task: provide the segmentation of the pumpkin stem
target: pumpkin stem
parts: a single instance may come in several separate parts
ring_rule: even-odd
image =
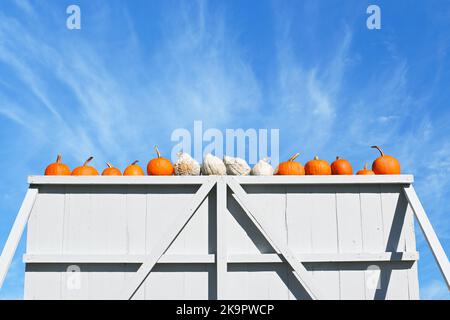
[[[161,156],[161,155],[157,146],[155,146],[155,150],[157,154],[157,157],[160,158]]]
[[[383,158],[385,156],[385,154],[382,149],[378,146],[371,146],[371,148],[373,148],[377,149],[380,153]]]
[[[111,163],[107,162],[106,163],[109,168],[113,168],[113,165]]]
[[[319,157],[316,155],[314,158],[314,160],[319,160]]]
[[[364,170],[367,170],[368,169],[368,165],[366,162],[364,165]]]
[[[84,163],[83,166],[87,166],[89,163],[93,158],[93,156],[89,157]]]
[[[57,164],[61,163],[62,158],[61,154],[58,154],[57,156],[56,163],[59,163]]]
[[[139,160],[136,160],[130,165],[134,165],[139,162]]]
[[[342,158],[340,156],[336,156],[336,160],[340,160]]]
[[[290,157],[288,161],[291,162],[295,160],[299,155],[298,151],[297,153],[295,153],[291,158]]]

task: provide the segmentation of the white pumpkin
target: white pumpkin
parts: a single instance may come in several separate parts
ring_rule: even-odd
[[[183,152],[177,153],[178,159],[174,164],[174,171],[175,175],[183,176],[190,175],[199,175],[200,173],[200,167],[199,163],[188,154]]]
[[[247,175],[250,173],[251,169],[247,163],[244,159],[225,156],[224,159],[224,163],[226,167],[227,174],[230,175]]]
[[[202,166],[201,171],[203,175],[226,175],[226,169],[225,165],[221,159],[212,155],[213,154],[207,154],[204,159]]]
[[[260,176],[270,176],[274,174],[274,170],[272,166],[268,163],[268,159],[266,158],[259,161],[258,162],[252,169],[251,171],[251,175]]]

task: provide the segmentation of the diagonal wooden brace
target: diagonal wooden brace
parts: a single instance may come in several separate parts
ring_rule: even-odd
[[[244,189],[238,184],[234,178],[228,179],[228,185],[234,193],[234,196],[246,214],[274,249],[280,252],[284,258],[294,271],[295,276],[312,299],[323,299],[323,296],[313,282],[314,281],[306,269],[303,265],[285,244],[274,237],[271,236],[258,221],[252,213],[252,211],[248,203],[248,196]]]
[[[160,258],[175,240],[190,220],[216,183],[214,180],[210,180],[210,181],[202,185],[193,197],[188,208],[179,214],[171,225],[170,225],[165,234],[155,246],[151,249],[150,253],[144,261],[141,266],[133,277],[127,284],[121,295],[121,299],[132,299],[133,297],[140,287],[145,281],[151,271]]]
[[[412,209],[421,228],[427,242],[434,256],[442,274],[446,282],[449,289],[450,289],[450,266],[449,261],[441,244],[432,226],[420,201],[412,185],[407,185],[409,186],[404,187],[404,192],[409,203]]]
[[[32,209],[37,197],[38,192],[37,188],[30,187],[27,192],[18,214],[16,218],[13,226],[9,235],[0,257],[0,288],[1,288],[6,277],[7,272],[12,261],[18,245],[26,225],[29,219]]]

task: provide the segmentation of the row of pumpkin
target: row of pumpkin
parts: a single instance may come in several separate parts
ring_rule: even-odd
[[[210,154],[206,154],[202,166],[188,154],[182,152],[178,154],[178,159],[173,165],[169,159],[162,157],[157,147],[155,147],[157,157],[149,161],[147,167],[147,175],[181,175],[255,175],[259,176],[282,175],[353,175],[353,169],[349,161],[339,157],[330,165],[327,161],[319,159],[317,156],[312,160],[308,161],[304,166],[295,160],[299,154],[298,152],[286,161],[282,162],[274,169],[269,163],[267,159],[260,160],[252,169],[244,159],[225,156],[223,160]],[[355,174],[362,175],[385,174],[400,174],[400,164],[398,160],[391,156],[385,155],[381,148],[377,146],[371,146],[379,150],[381,156],[374,160],[372,166],[372,170],[368,169],[366,164],[363,169],[359,171]],[[56,162],[48,165],[45,171],[45,175],[72,175],[76,176],[91,175],[100,175],[94,167],[89,165],[93,157],[88,158],[82,166],[76,167],[73,171],[61,161],[61,155],[58,155]],[[127,176],[143,176],[145,171],[135,161],[124,169],[123,175]],[[102,175],[117,176],[122,175],[121,171],[107,162],[107,167],[103,170]]]

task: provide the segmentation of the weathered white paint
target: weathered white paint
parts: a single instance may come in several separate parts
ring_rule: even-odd
[[[25,299],[97,299],[127,297],[119,293],[133,292],[133,299],[306,299],[309,293],[299,284],[299,271],[312,287],[318,287],[325,299],[418,299],[417,260],[413,222],[413,208],[421,208],[404,196],[402,189],[412,183],[414,177],[407,175],[365,177],[354,176],[302,177],[218,177],[210,176],[188,177],[30,177],[29,181],[39,192],[29,220],[26,262]],[[379,266],[382,283],[378,291],[367,284],[373,275],[365,269],[371,265]],[[204,189],[204,196],[194,196],[199,186],[217,185],[212,191]],[[69,265],[79,266],[80,275],[66,272]],[[79,277],[80,288],[75,289],[71,286],[74,276]],[[180,212],[184,218],[174,219]]]

